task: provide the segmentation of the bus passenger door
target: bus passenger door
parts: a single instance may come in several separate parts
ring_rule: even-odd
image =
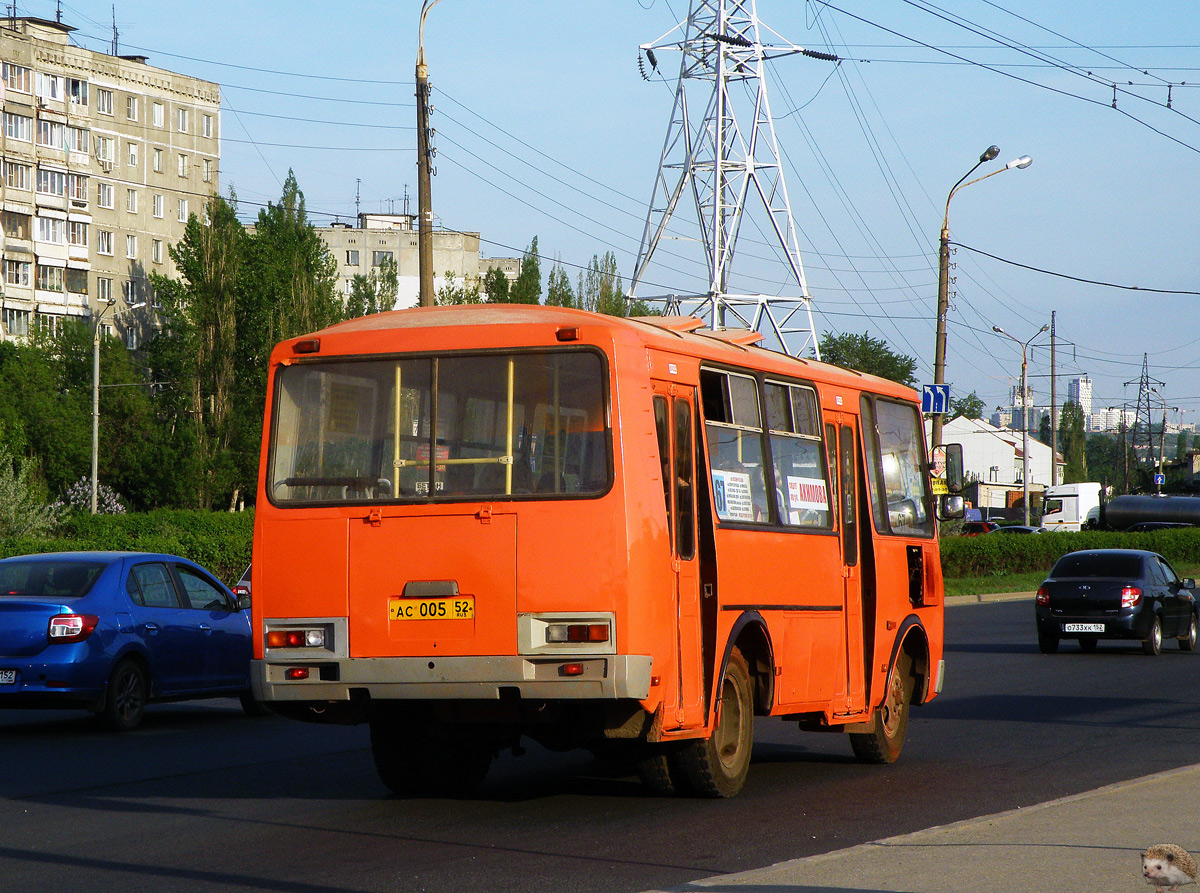
[[[663,725],[665,729],[695,728],[704,724],[704,682],[702,652],[700,579],[697,549],[696,469],[694,388],[679,385],[655,382],[654,411],[669,528],[670,558],[674,588],[674,614],[675,679],[664,691]]]
[[[843,567],[847,672],[844,703],[840,713],[860,713],[867,709],[865,685],[865,661],[866,645],[864,635],[871,618],[865,616],[862,562],[860,544],[861,527],[858,495],[860,491],[858,465],[857,435],[854,416],[840,414],[834,417],[838,424],[826,424],[826,438],[831,470],[835,470],[838,522]]]

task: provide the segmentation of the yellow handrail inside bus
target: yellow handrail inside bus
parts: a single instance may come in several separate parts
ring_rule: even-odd
[[[511,495],[512,491],[513,457],[514,399],[514,371],[515,367],[514,358],[510,356],[508,360],[506,421],[506,435],[505,478],[505,495]]]

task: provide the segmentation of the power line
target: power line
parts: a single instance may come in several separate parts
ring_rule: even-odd
[[[1133,285],[1126,285],[1085,278],[1043,269],[994,255],[961,243],[951,242],[955,246],[1006,264],[1042,274],[1077,282],[1111,288],[1160,294],[1185,295],[1200,295],[1200,291],[1190,290],[1178,290],[1157,288]]]

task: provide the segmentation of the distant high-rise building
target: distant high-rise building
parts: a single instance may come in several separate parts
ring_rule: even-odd
[[[1092,382],[1087,375],[1068,380],[1067,393],[1068,401],[1077,403],[1080,407],[1085,419],[1092,414]]]
[[[0,133],[0,214],[3,290],[0,294],[0,338],[27,336],[35,327],[53,332],[64,317],[91,318],[113,305],[103,322],[125,329],[128,344],[135,347],[131,317],[119,317],[120,308],[152,300],[147,277],[153,272],[176,275],[167,248],[181,239],[190,213],[203,214],[207,196],[217,192],[220,151],[220,90],[217,84],[150,66],[142,55],[114,56],[70,44],[71,26],[41,18],[5,16],[0,17],[0,102],[3,106],[3,129]],[[141,320],[152,320],[152,307]]]

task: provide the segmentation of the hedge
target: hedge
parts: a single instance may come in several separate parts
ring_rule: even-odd
[[[941,540],[941,557],[944,576],[965,577],[1023,573],[1047,573],[1059,557],[1070,552],[1086,549],[1107,548],[1143,549],[1159,553],[1175,566],[1200,565],[1200,529],[1165,529],[1157,531],[1130,533],[1110,531],[1058,532],[1034,534],[1009,534],[993,533],[970,537],[949,537]]]
[[[0,538],[0,557],[45,552],[86,550],[159,552],[180,555],[203,566],[229,585],[235,583],[250,560],[253,529],[253,511],[236,513],[196,511],[156,510],[149,513],[96,515],[73,513],[51,537]]]

